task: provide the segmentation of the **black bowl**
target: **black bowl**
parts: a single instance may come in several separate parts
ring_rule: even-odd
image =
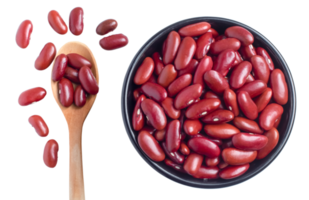
[[[288,66],[279,52],[272,43],[261,34],[252,28],[239,22],[228,19],[215,17],[198,17],[184,20],[173,24],[160,31],[146,42],[133,59],[129,67],[124,80],[122,92],[122,111],[123,121],[128,135],[133,145],[140,155],[151,167],[164,176],[179,183],[189,186],[200,188],[218,188],[230,186],[237,184],[249,179],[257,174],[267,167],[278,155],[286,144],[293,127],[296,110],[296,93],[292,76]],[[276,68],[278,68],[282,70],[285,76],[289,92],[289,96],[288,103],[284,107],[284,112],[278,130],[280,134],[279,142],[275,148],[268,156],[261,160],[257,160],[250,164],[249,170],[243,176],[228,180],[219,179],[215,180],[205,180],[193,178],[192,176],[178,172],[164,164],[164,162],[155,162],[148,158],[141,149],[138,144],[137,139],[138,132],[134,131],[132,127],[132,115],[135,103],[133,97],[133,92],[137,87],[133,82],[135,73],[145,57],[150,56],[156,51],[160,51],[163,43],[170,31],[174,30],[177,31],[184,26],[202,21],[206,21],[221,34],[223,34],[225,29],[232,26],[240,26],[246,28],[254,35],[254,47],[263,47],[268,52],[272,59]]]

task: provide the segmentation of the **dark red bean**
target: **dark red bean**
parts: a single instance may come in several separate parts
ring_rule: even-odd
[[[66,34],[68,29],[67,30],[67,26],[66,24],[63,20],[58,12],[54,10],[53,10],[49,12],[48,16],[48,20],[50,25],[54,30],[55,31],[60,34]]]
[[[241,165],[253,162],[255,159],[257,155],[257,151],[245,151],[233,148],[227,148],[222,151],[222,157],[224,161],[225,162],[230,165]]]
[[[178,70],[178,76],[181,76],[185,74],[194,74],[198,65],[199,62],[197,60],[193,59],[192,59],[187,67],[181,70]]]
[[[265,82],[266,83],[268,83],[270,72],[269,68],[264,58],[258,55],[254,55],[256,56],[252,56],[251,59],[252,67],[254,75],[253,75],[256,80],[261,80]]]
[[[165,100],[167,96],[167,93],[165,89],[160,85],[155,83],[150,82],[146,82],[148,83],[143,84],[141,88],[142,92],[148,97],[158,102],[161,102]]]
[[[104,21],[99,24],[96,29],[96,33],[99,35],[104,35],[116,29],[116,28],[118,24],[116,20],[112,19],[108,19]]]
[[[174,162],[177,164],[183,164],[184,160],[184,155],[183,155],[180,153],[176,151],[172,152],[167,149],[167,147],[166,142],[163,142],[162,144],[162,148],[167,156]]]
[[[215,138],[222,139],[228,139],[232,137],[234,135],[240,132],[241,131],[232,125],[228,124],[220,124],[218,125],[205,125],[204,128],[205,133],[210,136]]]
[[[58,143],[54,140],[49,140],[46,144],[44,150],[43,158],[45,165],[51,168],[53,168],[57,165],[58,157],[58,152],[59,148]]]
[[[281,104],[279,105],[284,105],[287,103],[288,99],[288,90],[287,85],[284,74],[283,73],[280,69],[275,69],[271,72],[270,83],[273,93],[273,97],[276,103]]]
[[[169,85],[167,90],[169,98],[170,97],[172,97],[179,93],[180,91],[191,84],[192,80],[192,75],[190,74],[185,74],[179,77],[175,80]]]
[[[173,120],[167,125],[166,134],[166,140],[165,138],[167,150],[170,152],[174,152],[178,150],[180,147],[180,141],[181,143],[180,136],[180,121],[178,120]]]
[[[240,41],[234,38],[228,38],[226,39],[220,40],[216,40],[216,42],[212,43],[211,47],[210,48],[210,53],[216,55],[217,55],[225,50],[230,49],[237,52],[241,45]]]
[[[141,88],[138,88],[134,90],[133,93],[134,100],[137,101],[137,100],[143,93],[141,90]]]
[[[60,102],[64,107],[68,107],[73,103],[74,97],[74,89],[72,83],[67,79],[66,78],[62,78],[58,83],[59,93],[59,98]]]
[[[201,121],[208,124],[219,124],[228,122],[234,119],[234,115],[233,112],[226,110],[217,110],[215,111],[214,111],[201,118]]]
[[[145,95],[141,95],[138,99],[135,105],[132,118],[132,125],[134,130],[137,131],[141,130],[143,128],[145,120],[144,116],[141,110],[141,105],[142,101],[146,99]]]
[[[194,101],[200,97],[202,93],[202,86],[199,84],[194,84],[187,87],[177,94],[176,98],[174,100],[174,105],[176,109],[181,109],[185,108],[193,103],[194,103]]]
[[[242,44],[242,45],[246,46],[252,44],[254,42],[254,38],[252,34],[246,29],[242,27],[238,26],[234,26],[227,28],[225,31],[225,35],[230,38],[235,38],[239,40]]]
[[[183,142],[181,142],[180,149],[179,149],[182,154],[186,156],[188,156],[190,154],[190,150],[187,145]]]
[[[264,129],[265,130],[269,130],[273,127],[275,123],[281,116],[283,112],[283,108],[281,105],[274,103],[267,105],[266,107],[261,113],[259,117],[259,123],[260,127]]]
[[[254,102],[251,98],[248,92],[244,91],[240,91],[237,96],[237,98],[240,109],[247,118],[253,120],[257,118],[258,116],[258,109]]]
[[[198,171],[195,175],[192,175],[196,178],[201,179],[216,179],[218,178],[219,168],[217,167],[209,167],[201,166]]]
[[[83,66],[87,66],[87,67],[91,68],[92,66],[89,60],[88,60],[84,57],[78,54],[74,53],[69,53],[71,54],[67,54],[68,60],[68,65],[72,67],[77,69],[81,69]]]
[[[183,167],[186,172],[191,175],[195,175],[198,171],[202,164],[203,160],[203,156],[200,155],[195,153],[191,153],[187,158],[184,163]]]
[[[169,65],[165,66],[158,77],[157,81],[161,86],[165,88],[169,86],[170,83],[174,81],[177,77],[177,72],[175,68],[172,64],[167,64]]]
[[[219,169],[223,169],[229,166],[228,165],[228,164],[223,161],[221,161],[218,165]]]
[[[276,146],[279,140],[279,133],[277,129],[275,128],[271,128],[270,130],[265,133],[265,135],[268,139],[268,142],[265,147],[258,151],[257,158],[258,159],[262,159],[266,157]]]
[[[80,35],[83,31],[84,26],[83,21],[83,14],[84,16],[83,9],[80,7],[76,7],[71,11],[69,21],[69,27],[72,34],[76,35]]]
[[[247,119],[248,118],[239,117],[235,117],[233,121],[234,125],[239,129],[245,132],[251,133],[262,134],[263,134],[263,131],[255,121]]]
[[[65,69],[64,77],[68,79],[72,82],[79,84],[80,84],[79,77],[79,71],[73,68],[67,66]]]
[[[212,70],[205,72],[204,76],[204,80],[207,86],[214,92],[218,94],[222,94],[223,93],[225,89],[229,88],[229,85],[227,81],[219,72]]]
[[[218,108],[221,103],[219,99],[203,99],[189,107],[186,111],[186,117],[190,119],[197,119],[202,117],[212,112]]]
[[[134,83],[138,85],[141,85],[147,82],[150,78],[154,70],[154,62],[152,58],[148,57],[146,57],[143,62],[139,67],[136,72],[134,78]]]
[[[90,68],[86,66],[85,66],[81,68],[79,72],[79,79],[83,88],[86,92],[90,94],[95,95],[97,94],[99,90],[99,86],[98,85],[96,79],[93,74]]]
[[[211,44],[213,40],[213,34],[209,32],[206,33],[200,37],[199,38],[196,43],[197,47],[196,48],[195,57],[199,60],[203,58],[208,52]]]
[[[180,36],[184,37],[188,36],[192,37],[201,35],[205,33],[210,29],[211,25],[209,23],[205,22],[199,22],[194,24],[188,25],[180,29],[179,32]]]
[[[267,106],[271,99],[272,95],[272,89],[268,88],[259,96],[257,97],[256,98],[254,101],[258,109],[258,112],[260,112]]]
[[[31,104],[35,102],[37,102],[41,100],[45,97],[46,93],[46,91],[45,89],[40,87],[35,87],[37,88],[34,88],[27,90],[20,94],[18,101],[21,106],[26,106]]]
[[[56,53],[56,48],[53,43],[47,43],[43,48],[40,53],[35,62],[35,68],[38,70],[44,70],[49,67],[53,60],[54,60]]]
[[[166,158],[164,161],[167,166],[171,167],[177,171],[184,173],[186,173],[184,170],[182,165],[177,164]]]
[[[126,46],[128,43],[128,39],[125,35],[121,34],[117,34],[102,38],[99,43],[102,48],[106,50],[112,50],[120,48]]]
[[[256,54],[255,47],[254,49],[253,45],[249,45],[247,46],[242,46],[239,50],[239,51],[241,55],[244,60],[250,61],[251,57],[255,56]]]
[[[167,115],[168,116],[173,119],[178,119],[180,117],[181,111],[174,108],[174,100],[171,98],[167,97],[164,101],[161,102],[161,106],[162,106],[164,110]]]
[[[29,44],[31,35],[33,28],[32,22],[29,20],[24,20],[20,25],[17,31],[16,37],[16,41],[17,45],[21,48],[26,48]]]
[[[193,84],[200,84],[204,89],[204,80],[203,75],[204,77],[205,72],[211,70],[213,66],[212,58],[208,56],[206,56],[202,58],[202,59],[199,63],[194,75],[193,80]]]
[[[154,161],[159,162],[163,161],[165,158],[165,154],[164,152],[158,143],[155,139],[149,132],[145,131],[140,131],[138,135],[138,143],[141,148],[146,155],[151,159]]]
[[[165,141],[166,130],[164,129],[162,130],[156,130],[154,134],[155,139],[160,142]]]
[[[221,146],[223,144],[222,140],[215,138],[214,138],[210,136],[205,136],[205,137],[215,143],[219,146]]]
[[[77,107],[83,107],[85,105],[86,101],[86,93],[82,87],[80,86],[82,85],[78,85],[75,89],[74,96],[74,102]]]
[[[181,40],[179,34],[175,31],[171,31],[168,36],[165,42],[165,45],[163,45],[163,62],[165,65],[170,64],[174,61],[174,59],[176,56]]]
[[[237,97],[234,91],[230,89],[226,89],[224,92],[223,97],[224,102],[226,107],[231,111],[232,111],[235,117],[239,115],[239,110],[237,102]]]
[[[216,158],[205,158],[205,162],[206,166],[210,167],[214,167],[218,165],[220,162],[220,158],[218,157],[214,157]]]
[[[208,139],[204,137],[196,137],[191,139],[190,139],[187,144],[190,149],[199,154],[204,155],[210,158],[218,157],[219,156],[221,151],[217,144]]]
[[[154,128],[158,130],[162,130],[165,128],[167,121],[165,114],[163,110],[158,103],[150,99],[146,99],[142,102],[141,107],[143,112],[146,116],[148,119],[150,123]]]
[[[212,98],[216,99],[220,99],[220,96],[216,94],[211,91],[207,91],[209,92],[206,92],[203,99],[208,99],[208,98],[212,99]]]
[[[254,134],[244,133],[239,133],[235,135],[234,135],[232,139],[233,145],[238,149],[248,151],[256,151],[262,149],[267,144],[268,140],[267,136]]]
[[[256,80],[246,84],[237,90],[237,93],[241,91],[245,91],[249,93],[250,97],[253,98],[261,94],[265,91],[267,87],[266,83],[261,80]]]
[[[223,51],[218,55],[218,56],[214,64],[213,69],[214,70],[221,74],[221,75],[225,77],[228,73],[230,69],[233,65],[235,61],[236,57],[236,55],[234,51],[230,49],[228,49]]]
[[[261,47],[257,47],[256,50],[257,55],[258,55],[262,56],[265,60],[270,70],[270,71],[274,70],[274,64],[271,58],[267,52],[266,50]]]
[[[176,69],[179,70],[186,68],[189,64],[196,50],[196,44],[193,38],[191,37],[185,37],[180,44],[178,52],[174,62],[175,66]]]
[[[197,120],[190,120],[188,119],[184,121],[183,128],[186,134],[190,135],[190,136],[198,134],[202,129],[203,125],[202,124],[199,120],[195,119]]]
[[[164,65],[162,61],[162,58],[161,58],[159,53],[158,52],[154,52],[156,53],[153,53],[152,58],[154,62],[154,71],[156,75],[159,75],[163,69],[164,67]]]
[[[213,37],[214,38],[218,37],[219,34],[218,33],[215,29],[211,28],[207,30],[209,31],[206,31],[212,33]]]
[[[242,175],[248,170],[250,166],[249,164],[244,164],[246,165],[233,166],[229,166],[225,168],[219,172],[219,177],[223,179],[232,179],[238,177]]]
[[[247,61],[243,61],[238,65],[234,67],[232,72],[229,78],[229,83],[231,88],[236,89],[240,88],[241,87],[246,83],[248,75],[249,75],[252,69],[252,67],[251,63]]]
[[[232,66],[232,67],[236,66],[243,61],[243,59],[238,51],[233,52],[235,53],[235,60],[233,65]]]
[[[48,135],[49,131],[49,129],[47,125],[41,116],[37,115],[34,115],[32,116],[28,119],[29,123],[33,126],[38,135],[42,137],[46,137]]]
[[[55,60],[53,69],[52,70],[52,79],[53,81],[57,81],[61,80],[65,73],[66,68],[68,63],[68,58],[65,54],[61,54],[57,56]]]

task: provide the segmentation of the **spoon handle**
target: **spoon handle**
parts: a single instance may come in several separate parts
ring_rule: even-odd
[[[82,156],[81,140],[82,134],[82,126],[83,125],[79,126],[75,124],[75,126],[69,126],[70,138],[70,193],[70,200],[85,200],[84,187],[83,171]]]

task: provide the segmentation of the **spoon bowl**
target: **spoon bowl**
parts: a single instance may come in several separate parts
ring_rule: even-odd
[[[69,131],[70,153],[70,200],[85,200],[83,174],[82,155],[81,140],[83,124],[96,99],[96,95],[88,95],[86,103],[83,107],[78,107],[73,104],[69,107],[65,107],[60,103],[59,98],[58,82],[51,80],[51,84],[53,95],[57,103],[64,115],[68,125]],[[85,44],[78,42],[68,42],[59,49],[57,56],[60,54],[65,54],[76,53],[84,57],[89,60],[92,66],[91,70],[96,79],[99,85],[99,77],[97,65],[94,57],[91,51]]]

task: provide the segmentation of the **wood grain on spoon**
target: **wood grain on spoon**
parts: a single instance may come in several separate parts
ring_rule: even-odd
[[[53,95],[56,101],[63,113],[66,119],[68,126],[69,130],[70,152],[70,200],[85,200],[83,175],[82,154],[81,142],[82,130],[83,124],[96,98],[96,95],[88,95],[86,103],[83,107],[77,107],[73,104],[69,107],[63,107],[59,100],[58,82],[51,80],[51,84]],[[62,54],[76,53],[84,57],[90,61],[92,65],[92,72],[96,79],[99,85],[99,79],[98,68],[94,57],[92,53],[88,47],[84,44],[79,42],[68,42],[58,51],[57,55]]]

